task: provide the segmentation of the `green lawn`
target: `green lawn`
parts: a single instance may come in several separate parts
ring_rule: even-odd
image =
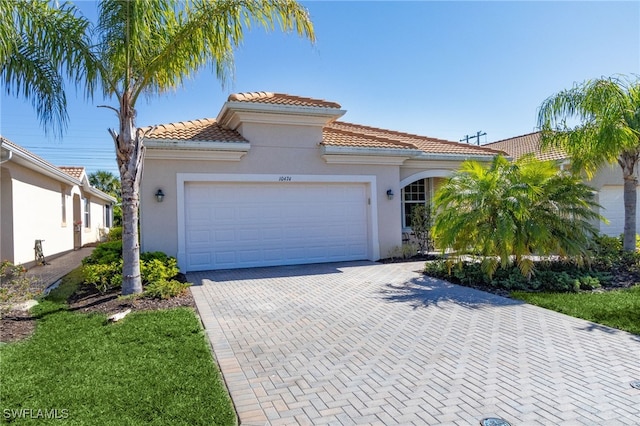
[[[70,290],[65,284],[32,311],[39,317],[35,334],[29,339],[0,347],[1,386],[0,391],[0,422],[11,420],[16,424],[117,425],[236,425],[235,412],[217,367],[214,362],[202,328],[193,310],[182,308],[160,311],[132,313],[119,323],[107,324],[105,315],[72,313],[60,301]],[[33,410],[17,419],[12,417],[11,410]],[[40,409],[41,416],[56,414],[65,420],[37,418]]]
[[[512,297],[525,301],[532,304],[583,319],[640,335],[640,284],[629,289],[599,293],[539,293],[513,292]]]

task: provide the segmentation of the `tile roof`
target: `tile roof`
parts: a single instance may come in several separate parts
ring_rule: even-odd
[[[329,146],[349,146],[404,149],[417,149],[427,153],[470,155],[485,155],[492,156],[503,152],[497,150],[475,145],[466,144],[390,130],[344,122],[336,121],[325,127],[323,133],[323,144]]]
[[[228,98],[228,102],[244,102],[297,106],[312,107],[333,108],[340,109],[341,105],[337,103],[324,100],[290,95],[281,93],[263,92],[246,92],[244,93],[231,94]]]
[[[533,153],[536,158],[542,160],[559,160],[567,158],[567,155],[561,149],[552,148],[542,151],[540,146],[541,136],[540,132],[536,132],[527,134],[483,145],[484,146],[495,149],[501,150],[507,153],[516,160],[524,155]]]
[[[247,140],[236,131],[224,128],[217,123],[215,119],[209,118],[201,119],[158,125],[146,137],[149,139],[168,139],[173,140],[196,141],[233,142],[247,142]],[[144,129],[147,130],[151,129],[151,126]]]
[[[58,168],[68,175],[76,179],[81,180],[83,173],[85,173],[85,168],[83,167],[67,166],[59,166]]]
[[[479,155],[492,156],[503,152],[498,149],[449,141],[445,140],[339,121],[335,121],[324,127],[322,144],[326,146],[412,150],[420,150],[426,153],[464,155]],[[163,139],[181,141],[249,142],[237,132],[221,126],[215,119],[209,118],[166,124],[144,128],[152,131],[147,135],[147,139]],[[229,102],[244,102],[311,107],[334,108],[342,108],[339,104],[322,100],[277,93],[265,92],[249,92],[229,95]]]

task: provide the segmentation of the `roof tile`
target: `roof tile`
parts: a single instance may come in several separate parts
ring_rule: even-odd
[[[505,152],[510,156],[516,159],[528,154],[534,154],[534,157],[540,160],[559,160],[567,158],[567,156],[565,152],[559,149],[551,148],[543,151],[540,146],[541,138],[541,132],[535,132],[483,145],[491,148],[501,150]]]
[[[279,105],[302,106],[306,107],[341,108],[341,105],[337,103],[324,100],[278,93],[266,92],[247,92],[229,95],[228,101],[233,102],[244,102],[259,103]]]
[[[323,144],[330,146],[365,146],[362,141],[366,139],[366,146],[380,148],[417,149],[427,153],[470,155],[486,155],[491,156],[502,153],[501,151],[480,146],[455,142],[373,127],[338,121],[336,121],[325,127],[323,135]]]
[[[82,176],[85,172],[85,168],[83,167],[69,166],[59,166],[58,168],[65,173],[70,176],[76,179],[81,180]]]
[[[195,120],[164,124],[153,127],[148,127],[144,130],[152,130],[146,137],[150,139],[168,139],[173,140],[196,141],[235,142],[246,142],[248,141],[237,132],[229,129],[224,128],[217,123],[215,119],[209,118]]]

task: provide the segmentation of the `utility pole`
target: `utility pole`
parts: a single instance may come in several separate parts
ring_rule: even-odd
[[[476,135],[466,135],[459,141],[462,142],[469,143],[470,138],[471,140],[475,138],[476,140],[476,144],[479,145],[480,145],[480,137],[482,136],[486,136],[487,133],[486,132],[478,131],[477,130]]]

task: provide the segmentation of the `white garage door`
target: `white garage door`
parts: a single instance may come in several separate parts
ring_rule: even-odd
[[[602,215],[606,217],[609,221],[609,224],[601,223],[600,228],[601,232],[607,235],[614,236],[618,236],[624,232],[624,214],[623,191],[623,185],[618,186],[604,186],[599,193],[599,204],[603,206]],[[640,212],[637,206],[637,213]]]
[[[185,242],[187,271],[265,266],[284,265],[367,259],[368,250],[367,193],[365,184],[301,183],[185,183]]]

